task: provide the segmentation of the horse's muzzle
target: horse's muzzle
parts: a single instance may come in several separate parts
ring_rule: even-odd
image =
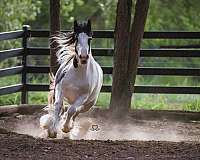
[[[86,64],[89,57],[88,55],[86,56],[80,56],[82,55],[79,56],[81,64]]]

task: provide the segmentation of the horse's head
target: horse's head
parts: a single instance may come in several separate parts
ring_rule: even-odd
[[[82,65],[87,64],[87,62],[91,52],[91,48],[90,44],[92,37],[91,25],[91,21],[89,19],[87,22],[79,23],[75,20],[74,22],[74,26],[75,42],[75,53],[76,51],[75,67],[79,64]]]

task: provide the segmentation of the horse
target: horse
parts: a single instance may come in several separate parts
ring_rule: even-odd
[[[58,63],[59,61],[60,66],[55,75],[55,77],[51,78],[53,81],[51,86],[52,90],[50,92],[49,102],[48,106],[49,114],[45,115],[40,118],[40,125],[43,129],[47,129],[48,137],[52,138],[56,138],[57,134],[58,126],[63,132],[68,133],[73,128],[74,124],[75,118],[81,113],[87,112],[89,110],[95,105],[102,86],[103,80],[103,72],[99,64],[95,60],[92,55],[91,50],[91,42],[92,38],[91,21],[84,22],[78,23],[75,19],[73,30],[72,32],[63,33],[61,32],[57,33],[50,38],[50,45],[57,46],[53,48],[56,52]],[[66,112],[62,113],[63,104],[63,100],[67,100],[70,106],[68,108]],[[54,108],[50,108],[51,105]],[[50,103],[55,102],[52,104]]]

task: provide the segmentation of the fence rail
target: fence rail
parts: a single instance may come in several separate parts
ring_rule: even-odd
[[[21,74],[23,70],[23,67],[21,66],[15,66],[17,67],[12,67],[8,68],[0,69],[0,77],[3,77],[12,75],[17,74]]]
[[[10,76],[16,74],[21,74],[22,78],[22,83],[10,86],[0,87],[0,95],[10,94],[11,93],[22,92],[21,103],[28,103],[27,98],[27,93],[30,91],[48,91],[50,86],[43,84],[30,84],[26,82],[28,73],[34,73],[32,74],[43,73],[49,73],[49,66],[30,66],[26,64],[27,56],[34,55],[38,56],[43,55],[49,56],[50,49],[46,47],[28,47],[28,39],[34,37],[38,38],[43,37],[49,37],[49,31],[45,30],[29,30],[28,26],[24,26],[23,30],[17,31],[8,32],[0,33],[0,40],[9,40],[13,39],[22,38],[22,48],[13,49],[0,51],[0,61],[13,57],[22,56],[22,64],[23,65],[9,68],[0,69],[0,77]],[[200,58],[200,48],[190,48],[178,48],[180,49],[172,48],[150,49],[140,49],[140,57],[176,57],[181,58],[185,57],[196,58]],[[139,75],[151,75],[174,76],[200,76],[200,68],[176,68],[146,67],[139,67],[137,73]],[[172,87],[160,86],[135,86],[133,91],[137,93],[141,93],[180,94],[200,94],[200,87],[180,87],[176,86]],[[144,32],[144,39],[200,39],[200,32]],[[94,56],[113,56],[114,50],[113,48],[92,48],[92,52]],[[93,38],[114,38],[114,32],[109,30],[107,31],[93,31]],[[103,66],[102,67],[104,74],[112,74],[113,67]],[[107,85],[103,85],[101,92],[111,92],[112,86]],[[70,32],[67,30],[63,32]]]
[[[134,91],[136,93],[157,93],[164,94],[162,93],[169,94],[200,94],[200,91],[198,87],[172,87],[154,86],[135,86]],[[38,85],[34,84],[27,84],[27,89],[30,91],[48,91],[49,89],[49,85],[41,84]],[[112,88],[112,86],[107,85],[103,85],[101,91],[107,93],[107,92],[111,92]]]
[[[200,59],[200,49],[141,49],[140,52],[140,56],[143,57],[192,57],[190,58],[199,57]],[[27,47],[29,55],[49,55],[50,49],[46,47]],[[113,56],[114,49],[112,48],[92,48],[92,52],[94,56]]]
[[[22,56],[22,54],[24,50],[23,48],[15,48],[17,49],[13,49],[0,51],[0,61],[1,61],[5,59],[13,57]]]
[[[200,37],[200,32],[144,32],[144,34],[143,38],[148,39],[199,39]],[[95,30],[97,31],[93,31],[93,37],[96,38],[114,38],[114,31],[110,30]],[[34,31],[30,31],[31,38],[32,37],[49,37],[49,31],[45,30],[32,30]],[[69,32],[72,30],[65,30],[62,32]]]
[[[166,75],[183,76],[200,76],[200,69],[198,68],[191,68],[193,69],[185,68],[167,68],[149,67],[138,67],[137,75]],[[26,72],[29,73],[49,73],[50,69],[49,70],[49,66],[27,66],[26,68]],[[8,69],[0,70],[0,77],[3,76],[4,72],[8,72],[7,74],[11,75],[13,73],[14,74],[20,73],[21,69],[20,67],[13,67],[12,69]],[[103,66],[102,67],[103,73],[106,74],[112,74],[113,67]],[[12,73],[11,72],[12,70]]]
[[[0,33],[0,40],[8,40],[22,38],[24,36],[24,32],[21,30],[17,31],[5,32]]]
[[[13,85],[2,87],[0,89],[0,95],[4,95],[13,93],[20,92],[22,91],[23,85],[21,84],[15,84],[17,85]]]

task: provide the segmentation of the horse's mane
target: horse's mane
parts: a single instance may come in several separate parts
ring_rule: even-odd
[[[58,62],[61,64],[64,62],[69,62],[75,55],[75,36],[74,32],[69,32],[65,33],[61,32],[57,32],[57,33],[51,36],[50,39],[50,44],[51,48],[55,50]]]

